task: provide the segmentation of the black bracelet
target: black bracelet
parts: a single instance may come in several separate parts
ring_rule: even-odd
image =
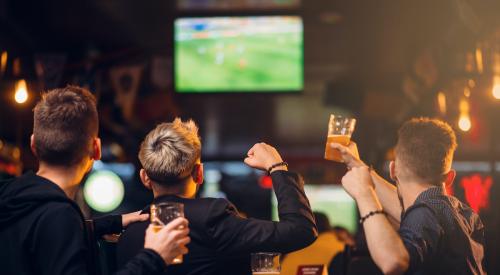
[[[270,174],[272,170],[273,169],[280,166],[286,166],[288,169],[288,163],[286,162],[279,162],[281,163],[277,163],[270,166],[267,170],[268,174]]]
[[[374,210],[376,211],[371,211],[367,214],[364,216],[360,218],[359,223],[362,224],[370,217],[375,215],[378,214],[382,214],[386,215],[386,213],[382,210]]]

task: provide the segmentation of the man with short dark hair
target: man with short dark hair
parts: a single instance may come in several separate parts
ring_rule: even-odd
[[[249,151],[245,163],[251,167],[268,171],[271,175],[278,202],[279,222],[275,222],[242,217],[231,203],[224,199],[204,198],[196,198],[197,192],[203,181],[203,166],[200,161],[201,153],[201,145],[197,127],[193,121],[182,122],[179,118],[172,122],[160,124],[145,137],[139,152],[139,159],[143,168],[140,173],[142,183],[154,193],[154,203],[165,202],[180,202],[184,204],[186,217],[190,222],[190,235],[192,242],[188,245],[189,253],[184,256],[184,262],[179,265],[172,265],[167,268],[166,274],[192,275],[196,274],[211,275],[231,274],[238,275],[251,274],[250,263],[250,252],[279,252],[286,253],[306,247],[316,239],[317,232],[313,215],[308,201],[303,189],[303,182],[297,174],[287,171],[287,166],[275,148],[263,143],[256,144]],[[133,224],[121,235],[117,250],[119,264],[125,262],[140,249],[147,222]],[[149,211],[149,205],[144,211]]]
[[[75,86],[68,86],[65,88],[52,90],[44,94],[34,109],[34,125],[31,146],[33,152],[39,160],[39,168],[36,174],[30,172],[20,177],[0,184],[0,268],[2,274],[86,274],[95,270],[86,260],[89,256],[87,244],[84,239],[85,233],[83,214],[73,200],[79,185],[86,173],[90,171],[94,160],[100,159],[101,149],[98,134],[98,117],[95,99],[89,91]],[[144,247],[123,269],[119,274],[154,274],[163,272],[167,264],[171,263],[177,255],[188,253],[184,245],[189,242],[186,219],[178,219],[156,233],[150,228],[146,233]],[[149,216],[134,213],[121,216],[115,215],[93,221],[96,236],[112,233],[118,233],[132,222],[146,220]]]
[[[385,274],[485,274],[483,263],[484,257],[484,227],[478,215],[454,197],[446,194],[444,186],[452,184],[456,173],[451,167],[456,144],[456,137],[451,127],[443,121],[425,118],[417,118],[408,121],[400,128],[395,153],[395,160],[390,163],[390,176],[396,183],[397,188],[384,180],[358,159],[355,144],[350,144],[350,149],[338,144],[331,145],[341,151],[344,161],[351,170],[342,179],[343,187],[357,202],[370,253],[374,261]],[[400,223],[398,232],[391,225],[386,215],[391,219]]]

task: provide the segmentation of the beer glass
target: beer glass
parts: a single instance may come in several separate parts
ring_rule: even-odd
[[[150,208],[150,220],[152,225],[155,232],[159,231],[164,226],[175,219],[179,217],[184,217],[184,206],[182,203],[168,202],[162,202],[160,203],[152,204]],[[173,260],[172,264],[181,264],[183,261],[183,256],[179,255]]]
[[[338,143],[346,146],[350,143],[350,139],[353,132],[355,128],[356,121],[354,118],[350,118],[332,114],[329,121],[328,128],[328,133],[326,145],[325,150],[325,159],[339,162],[343,162],[341,155],[339,151],[330,147],[330,143]]]
[[[264,252],[259,253],[251,253],[251,267],[253,275],[279,275],[281,270],[280,261],[280,253]]]

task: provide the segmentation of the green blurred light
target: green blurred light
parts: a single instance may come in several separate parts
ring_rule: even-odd
[[[120,178],[114,173],[110,171],[94,171],[88,178],[84,186],[84,198],[88,205],[93,209],[100,212],[109,212],[115,210],[121,203],[124,197],[124,185]]]

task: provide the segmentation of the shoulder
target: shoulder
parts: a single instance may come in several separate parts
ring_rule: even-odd
[[[59,227],[63,226],[74,225],[83,226],[83,218],[81,214],[74,206],[69,203],[65,202],[48,202],[40,206],[40,216],[39,221],[43,223],[45,226],[52,227]]]
[[[435,209],[426,204],[422,203],[417,203],[419,204],[414,205],[407,210],[401,222],[400,228],[400,232],[404,232],[405,230],[409,230],[413,232],[417,232],[429,229],[429,228],[440,233],[443,230],[441,225]]]
[[[234,205],[226,199],[220,198],[196,198],[198,199],[189,200],[185,202],[185,207],[189,208],[189,212],[192,214],[196,214],[205,215],[209,213],[224,211],[227,209],[236,209]]]

